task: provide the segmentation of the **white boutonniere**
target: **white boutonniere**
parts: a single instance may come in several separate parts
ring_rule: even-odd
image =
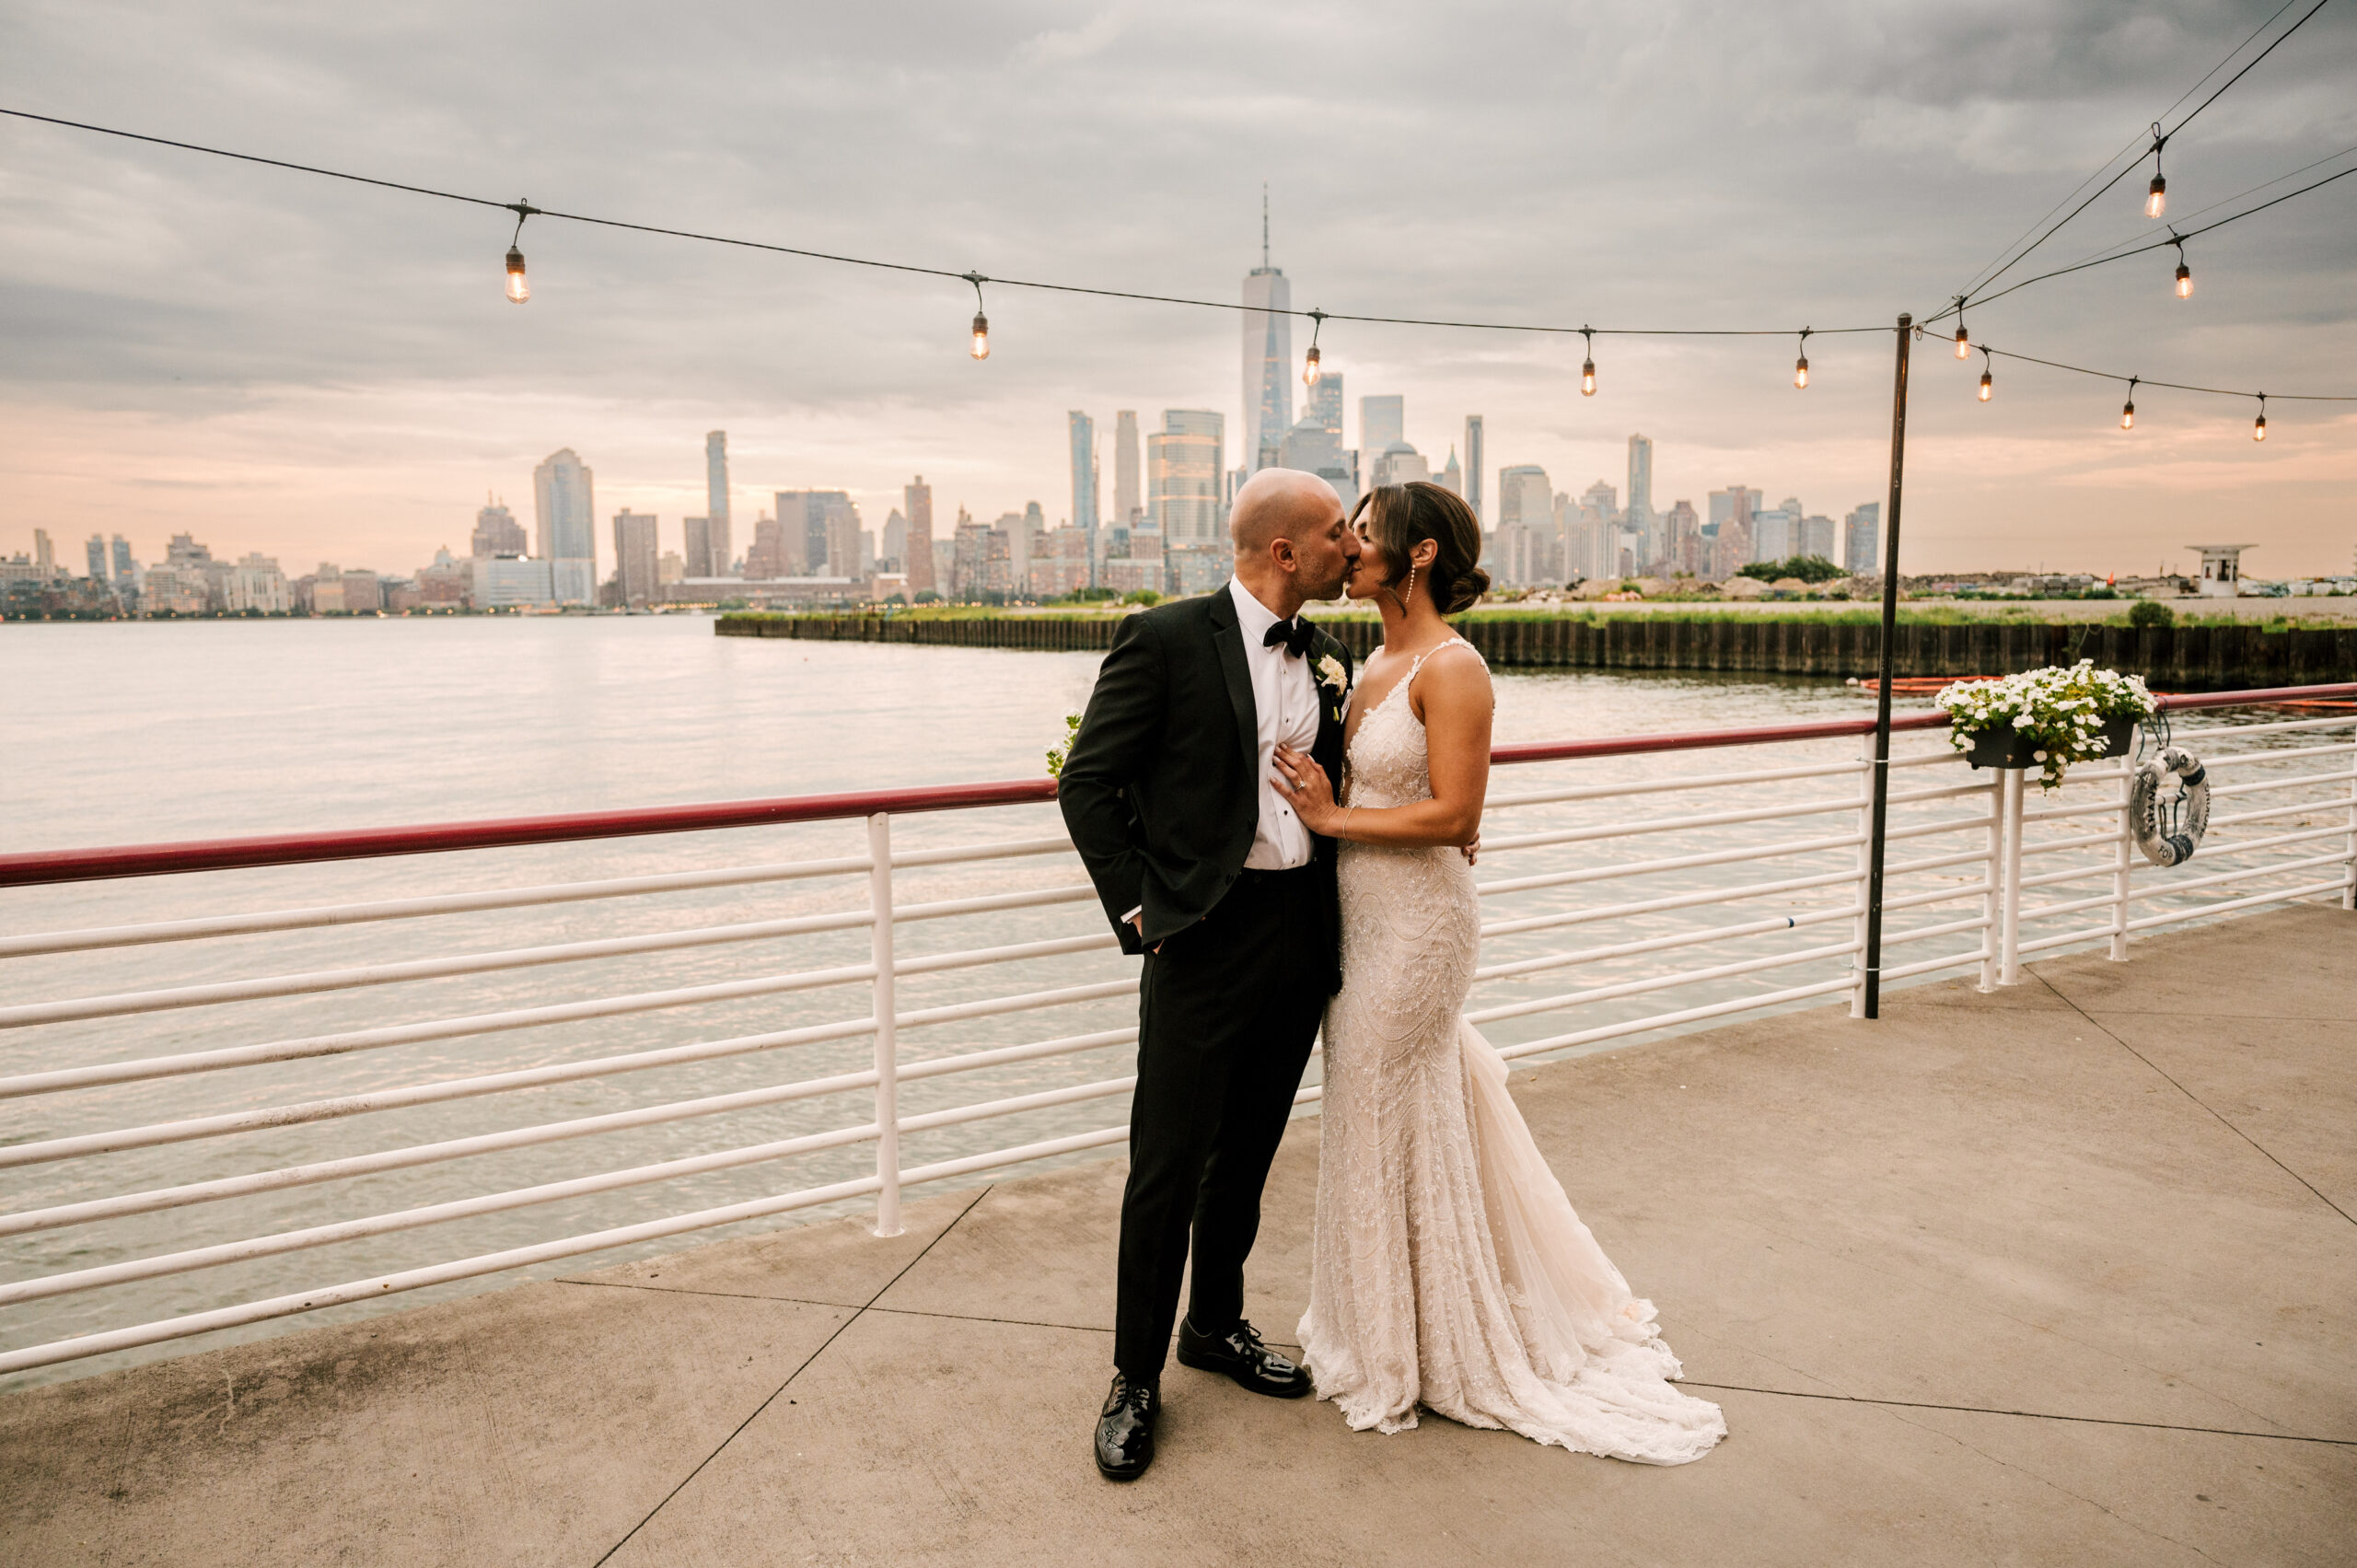
[[[1339,699],[1346,691],[1349,683],[1347,672],[1340,660],[1330,654],[1319,658],[1316,666],[1319,682]]]

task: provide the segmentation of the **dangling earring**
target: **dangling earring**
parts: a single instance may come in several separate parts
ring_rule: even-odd
[[[1411,571],[1407,577],[1404,590],[1395,589],[1391,590],[1395,600],[1405,614],[1409,610],[1409,599],[1412,597],[1418,567],[1411,560]]]

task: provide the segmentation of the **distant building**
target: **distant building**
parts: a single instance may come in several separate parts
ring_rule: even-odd
[[[193,568],[166,564],[148,568],[141,578],[140,613],[145,616],[172,615],[185,616],[204,614],[210,607],[209,587],[202,572]]]
[[[1091,587],[1090,540],[1085,530],[1068,526],[1036,532],[1029,545],[1029,592],[1032,597],[1042,598],[1063,597]]]
[[[1655,518],[1651,495],[1654,442],[1641,434],[1631,434],[1628,442],[1627,506],[1625,513],[1626,531],[1637,533],[1643,540],[1643,558],[1637,563],[1640,570],[1650,570],[1655,554],[1662,553],[1662,541],[1655,538]]]
[[[1134,529],[1143,522],[1144,517],[1142,481],[1142,454],[1140,430],[1135,411],[1118,411],[1116,416],[1114,501],[1113,520],[1116,526]]]
[[[466,560],[455,559],[446,546],[437,550],[431,563],[418,571],[414,582],[417,603],[427,608],[455,608],[466,602],[471,596],[471,557]]]
[[[139,566],[132,555],[129,544],[122,535],[115,534],[110,540],[113,577],[118,586],[135,586],[140,573]]]
[[[511,557],[488,557],[470,560],[471,597],[476,607],[489,609],[546,606],[554,602],[552,563],[546,560]]]
[[[813,491],[775,492],[776,517],[784,555],[776,576],[855,576],[859,515],[846,491]]]
[[[795,575],[791,553],[787,548],[784,530],[778,522],[764,512],[758,517],[745,560],[743,576],[748,580],[775,580]]]
[[[539,556],[550,562],[555,601],[561,604],[592,604],[595,600],[598,579],[595,545],[593,473],[571,448],[562,448],[542,461],[534,470],[536,523]]]
[[[911,599],[920,592],[935,591],[936,575],[932,530],[932,492],[919,474],[903,489],[906,528],[901,565]]]
[[[1233,545],[1225,540],[1176,543],[1165,539],[1166,592],[1183,597],[1193,597],[1220,589],[1232,574],[1234,560]]]
[[[1485,470],[1485,422],[1482,414],[1467,415],[1464,433],[1464,497],[1478,521],[1486,523],[1482,476]]]
[[[504,555],[521,556],[528,552],[527,535],[507,506],[493,500],[479,510],[470,540],[470,554],[477,556]]]
[[[46,529],[35,528],[34,533],[34,565],[43,579],[52,579],[61,575],[56,568],[52,540]]]
[[[691,517],[682,519],[683,561],[683,576],[712,577],[727,575],[715,566],[713,557],[710,518]]]
[[[1276,463],[1277,451],[1293,423],[1292,390],[1295,375],[1291,344],[1290,283],[1270,261],[1265,199],[1262,264],[1248,273],[1243,282],[1241,322],[1241,400],[1244,422],[1239,431],[1238,461],[1248,473]]]
[[[1566,575],[1563,529],[1554,505],[1551,484],[1545,470],[1536,465],[1516,465],[1501,469],[1498,481],[1499,519],[1492,547],[1502,584],[1525,587],[1563,581]]]
[[[2200,552],[2200,575],[2197,591],[2202,597],[2237,597],[2241,593],[2239,558],[2243,552],[2256,546],[2247,543],[2229,544],[2197,544],[2184,547]]]
[[[1226,517],[1222,497],[1224,418],[1219,412],[1201,410],[1166,410],[1163,430],[1147,436],[1148,526],[1162,535],[1167,547],[1222,540]]]
[[[1821,515],[1811,515],[1801,518],[1799,526],[1799,540],[1796,553],[1832,562],[1837,561],[1836,525],[1830,517]]]
[[[94,580],[103,582],[108,579],[105,542],[103,535],[93,533],[87,541],[86,549],[87,564],[87,575]]]
[[[621,603],[627,607],[642,607],[660,602],[660,581],[658,575],[658,519],[655,514],[640,514],[625,509],[613,516],[612,523],[618,583]]]
[[[1663,516],[1663,535],[1666,559],[1656,564],[1673,575],[1679,573],[1699,576],[1706,574],[1707,563],[1701,554],[1701,519],[1689,500],[1681,498]]]
[[[1371,469],[1376,459],[1393,444],[1404,441],[1404,397],[1399,394],[1360,398],[1360,433],[1359,448],[1365,465]]]
[[[899,573],[904,570],[908,528],[907,521],[901,511],[895,507],[889,513],[882,532],[878,556],[879,570]]]
[[[734,562],[730,492],[726,432],[714,430],[706,436],[707,500],[706,517],[711,575],[726,577],[733,573]]]
[[[286,614],[293,609],[292,588],[275,559],[250,552],[227,573],[225,593],[225,608],[231,613]]]
[[[1852,575],[1869,575],[1878,573],[1879,523],[1880,502],[1867,502],[1848,513],[1844,521],[1844,541],[1841,565]]]
[[[1430,482],[1432,475],[1428,461],[1411,445],[1403,440],[1395,440],[1375,457],[1370,476],[1370,489],[1416,482]]]
[[[1800,517],[1789,509],[1779,507],[1755,512],[1751,517],[1752,542],[1751,562],[1781,562],[1798,552]]]

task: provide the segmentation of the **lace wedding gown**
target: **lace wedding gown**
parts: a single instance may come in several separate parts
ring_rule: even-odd
[[[1655,1307],[1633,1294],[1572,1207],[1506,1090],[1507,1063],[1459,1014],[1475,970],[1480,922],[1472,873],[1456,848],[1392,849],[1343,842],[1339,864],[1343,984],[1325,1017],[1321,1151],[1309,1307],[1298,1331],[1318,1397],[1335,1400],[1353,1429],[1391,1433],[1415,1426],[1418,1404],[1469,1426],[1506,1429],[1569,1449],[1641,1462],[1678,1465],[1700,1458],[1726,1433],[1719,1407],[1670,1387],[1682,1369],[1655,1327]],[[1362,720],[1345,752],[1348,803],[1379,808],[1431,798],[1425,735],[1407,695],[1422,658]]]

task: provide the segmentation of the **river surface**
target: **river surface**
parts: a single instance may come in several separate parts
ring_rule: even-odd
[[[705,618],[667,616],[10,626],[0,629],[7,850],[117,844],[1028,777],[1086,696],[1099,656],[718,638]],[[868,934],[845,930],[382,984],[325,984],[293,994],[0,1030],[0,1075],[331,1035],[865,963]],[[867,986],[853,982],[0,1100],[0,1147],[835,1023],[866,1014]],[[0,1283],[823,1132],[873,1117],[869,1090],[767,1104],[0,1238]],[[71,1203],[859,1072],[874,1061],[864,1035],[197,1138],[0,1170],[0,1211]],[[861,910],[866,878],[849,876],[0,960],[0,1000],[24,1005]],[[857,1179],[876,1168],[866,1144],[452,1219],[0,1308],[0,1350]],[[864,854],[859,824],[831,823],[0,891],[0,935]],[[1839,681],[1567,671],[1499,675],[1497,738],[1515,742],[1868,715],[1871,707]],[[1792,914],[1801,926],[1714,947],[1686,968],[1849,939],[1851,920],[1808,921],[1851,896],[1835,886],[1492,940],[1486,963]],[[1844,870],[1854,848],[1519,892],[1485,907],[1493,921]],[[1854,773],[1750,788],[1537,806],[1492,815],[1491,837],[1764,804],[1856,801]],[[902,1116],[1122,1078],[1131,1048],[1117,1044],[904,1084]],[[901,1032],[904,1063],[1132,1025],[1135,1002],[1120,995]],[[1856,740],[1759,751],[1714,751],[1504,771],[1492,793],[1856,760]],[[1842,974],[1847,957],[1497,1022],[1487,1032],[1504,1045]],[[1134,962],[1105,949],[903,979],[900,1011],[1134,977]],[[912,1167],[1120,1124],[1125,1094],[909,1133],[901,1163]],[[902,924],[903,957],[1104,932],[1092,901]],[[895,878],[900,904],[1079,884],[1068,854],[943,866]],[[981,844],[1055,831],[1052,807],[900,819],[894,848]],[[1477,1006],[1661,976],[1659,954],[1605,959],[1484,985]],[[1593,866],[1599,851],[1576,842],[1483,856],[1484,878]],[[1691,856],[1745,842],[1713,827],[1614,842],[1605,859]],[[1853,831],[1855,810],[1736,830],[1766,842]],[[183,1349],[168,1344],[18,1376],[37,1382]],[[727,1231],[538,1267],[546,1278]],[[400,1306],[514,1280],[509,1273],[406,1295]],[[1978,847],[1979,830],[1914,844],[1918,854]],[[753,1223],[756,1229],[862,1206],[865,1200]],[[1960,865],[1910,885],[1960,884],[1979,873]],[[1921,783],[1965,782],[1961,768],[1915,772]],[[1977,900],[1916,921],[1974,914]]]

